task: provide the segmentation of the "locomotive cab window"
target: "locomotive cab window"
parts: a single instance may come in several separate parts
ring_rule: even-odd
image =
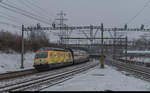
[[[52,56],[52,53],[50,53],[50,56]]]
[[[59,55],[62,57],[63,57],[63,54]]]
[[[69,58],[71,58],[71,53],[69,53]]]
[[[66,55],[69,59],[70,56],[68,52]]]
[[[55,52],[54,56],[56,59],[57,56]]]
[[[39,52],[41,53],[37,53],[35,57],[36,59],[43,58],[47,58],[48,56],[48,52]]]

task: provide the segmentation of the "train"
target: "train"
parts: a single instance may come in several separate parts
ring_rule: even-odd
[[[43,71],[52,69],[62,67],[74,65],[86,62],[90,61],[89,60],[89,55],[84,51],[79,50],[77,51],[78,50],[73,50],[69,48],[60,48],[50,47],[47,47],[39,49],[36,53],[35,51],[34,61],[34,65],[33,65],[36,70],[39,71]]]
[[[149,57],[150,55],[150,51],[146,51],[145,49],[145,51],[137,50],[129,50],[126,52],[127,51],[123,51],[123,53],[125,56],[127,52],[127,56],[133,57],[136,56],[145,56]]]

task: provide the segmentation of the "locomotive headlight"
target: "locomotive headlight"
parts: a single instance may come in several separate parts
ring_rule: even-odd
[[[46,60],[44,60],[40,63],[43,64],[47,64],[49,62]]]
[[[48,61],[46,60],[44,60],[44,63],[48,63]]]

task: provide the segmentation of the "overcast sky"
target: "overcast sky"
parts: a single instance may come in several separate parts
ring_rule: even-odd
[[[70,25],[88,25],[92,24],[94,25],[98,25],[103,22],[105,27],[112,27],[116,26],[119,27],[123,27],[125,23],[129,23],[128,27],[140,27],[141,24],[145,24],[145,26],[150,27],[150,6],[148,0],[3,0],[3,2],[14,6],[20,9],[22,9],[33,13],[40,16],[45,17],[41,20],[44,20],[46,17],[46,21],[48,21],[53,22],[55,18],[57,18],[56,14],[60,12],[60,11],[64,11],[67,14],[66,17],[68,20],[66,23]],[[12,18],[14,21],[7,20],[6,18],[0,16],[1,21],[21,26],[21,24],[30,25],[36,24],[38,21],[31,19],[19,14],[10,11],[1,7],[0,6],[0,15],[3,15],[5,13],[16,18]],[[0,23],[0,27],[3,29],[10,29],[12,28],[1,24]],[[134,20],[130,21],[137,13],[139,13],[137,17]],[[44,26],[45,24],[40,23]],[[5,12],[3,14],[1,12]],[[130,37],[134,37],[134,34],[133,36]]]

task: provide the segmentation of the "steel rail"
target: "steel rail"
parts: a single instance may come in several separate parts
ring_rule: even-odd
[[[9,78],[14,78],[27,75],[36,73],[40,73],[34,69],[26,69],[28,70],[16,71],[5,73],[0,74],[0,81],[2,80],[11,79]]]
[[[36,83],[35,85],[27,86],[26,88],[22,87],[24,88],[20,90],[24,90],[23,91],[25,90],[26,91],[30,90],[30,88],[33,88],[31,87],[36,85],[37,86],[41,85],[40,86],[43,84],[46,84],[42,86],[45,86],[41,88],[39,88],[36,90],[33,91],[38,91],[46,88],[59,83],[67,80],[71,78],[70,76],[72,76],[78,73],[80,73],[89,69],[90,68],[91,68],[97,65],[98,64],[93,64],[95,65],[90,65],[83,67],[80,68],[75,70],[60,74],[61,75],[58,75],[54,78],[45,80],[42,82]],[[20,89],[18,89],[14,91],[19,91]],[[47,84],[48,83],[50,84]]]
[[[141,76],[143,77],[141,78],[147,81],[150,81],[150,68],[140,66],[127,63],[123,63],[115,60],[111,61],[113,60],[109,60],[109,62],[106,61],[106,62],[108,65],[112,65],[117,67],[128,71],[135,72],[137,76],[138,73],[138,76],[142,77]]]
[[[39,72],[33,68],[34,69],[29,69],[17,71],[13,71],[5,73],[0,73],[0,81],[5,80],[6,80],[19,77],[23,76],[28,75],[39,73],[41,72]],[[83,56],[82,58],[76,59],[74,60],[76,61],[80,61],[82,59],[87,59],[87,57],[84,58]]]
[[[15,90],[20,90],[21,88],[21,90],[25,88],[25,86],[28,90],[29,87],[34,87],[35,85],[38,86],[36,85],[41,85],[41,83],[44,83],[50,81],[48,82],[53,82],[54,80],[58,81],[56,80],[62,79],[75,74],[75,73],[79,73],[88,69],[97,65],[98,63],[93,64],[95,65],[92,64],[91,66],[91,64],[87,66],[83,66],[79,67],[67,72],[61,73],[55,75],[51,75],[41,79],[34,80],[27,82],[19,84],[12,86],[7,87],[2,89],[0,89],[0,92],[5,92]]]
[[[27,78],[25,77],[23,75],[24,78],[16,82],[10,82],[14,80],[18,80],[16,79],[20,78],[22,77],[17,77],[12,79],[11,77],[11,81],[9,82],[8,81],[5,85],[1,85],[0,88],[0,89],[12,86],[23,83],[32,81],[34,79],[42,79],[42,78],[57,74],[62,73],[66,71],[71,69],[76,68],[83,67],[81,66],[85,64],[80,64],[78,65],[69,66],[62,68],[54,69],[47,71],[35,73],[32,75],[36,75],[37,76],[38,74],[38,77],[36,77],[32,78],[32,77],[28,79],[28,76]],[[5,80],[2,82],[7,82]],[[30,75],[29,73],[28,75]],[[25,80],[23,79],[25,78]]]

